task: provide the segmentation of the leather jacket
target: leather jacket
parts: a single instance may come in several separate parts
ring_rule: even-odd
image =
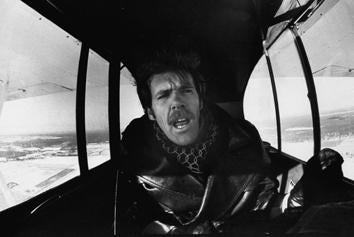
[[[170,157],[161,149],[153,134],[151,122],[146,115],[132,121],[123,134],[123,151],[126,157],[121,165],[130,172],[135,174],[140,184],[146,191],[163,209],[167,213],[173,216],[176,221],[173,225],[187,226],[208,221],[222,221],[234,215],[243,209],[248,210],[264,209],[268,204],[276,190],[276,184],[267,176],[269,161],[263,148],[261,140],[255,127],[245,120],[235,120],[218,107],[214,106],[209,108],[220,128],[220,138],[216,147],[210,154],[209,171],[204,180],[192,173],[182,165]]]

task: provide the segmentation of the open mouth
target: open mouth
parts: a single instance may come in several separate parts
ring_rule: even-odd
[[[173,127],[177,129],[182,129],[184,128],[189,124],[190,120],[186,118],[182,118],[178,119],[172,123]]]

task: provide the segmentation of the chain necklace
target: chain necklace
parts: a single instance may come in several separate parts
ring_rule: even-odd
[[[198,174],[202,174],[201,166],[201,162],[205,161],[208,153],[211,147],[215,143],[218,127],[213,121],[208,128],[207,136],[205,140],[201,142],[191,146],[179,146],[171,142],[166,136],[160,128],[156,122],[154,122],[153,126],[155,133],[157,139],[161,145],[164,151],[171,155],[181,164],[188,168],[192,172]]]

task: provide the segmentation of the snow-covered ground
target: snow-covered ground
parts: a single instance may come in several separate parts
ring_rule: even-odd
[[[26,200],[63,183],[79,175],[79,169],[76,144],[75,139],[71,136],[35,136],[1,137],[0,142],[0,211],[20,203]],[[109,145],[108,141],[104,140],[102,142],[96,141],[87,144],[87,151],[89,168],[93,168],[106,161],[110,158]]]

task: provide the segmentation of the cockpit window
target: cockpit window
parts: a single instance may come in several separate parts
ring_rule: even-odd
[[[4,102],[0,117],[0,211],[22,202],[79,175],[75,119],[76,90],[78,67],[81,45],[79,41],[36,12],[20,1],[0,1],[0,80],[4,82],[1,91]]]
[[[289,154],[306,161],[314,154],[314,144],[312,118],[310,103],[308,96],[307,97],[308,91],[304,74],[300,59],[294,42],[294,38],[290,30],[286,30],[276,41],[269,50],[269,54],[274,74],[277,93],[278,97],[280,118],[281,130],[281,145],[282,151]]]
[[[322,148],[327,147],[331,148],[339,152],[344,157],[343,171],[345,176],[354,180],[354,79],[354,23],[352,13],[354,10],[354,2],[351,0],[341,0],[333,8],[324,15],[308,30],[302,36],[302,37],[311,66],[315,84],[319,106],[321,130],[321,144]]]
[[[272,87],[265,56],[263,56],[259,61],[253,71],[248,83],[244,98],[244,112],[245,118],[254,124],[257,128],[263,141],[270,143],[273,147],[278,148],[278,144],[277,129],[275,108]]]
[[[123,132],[132,119],[142,116],[144,113],[139,100],[133,78],[131,74],[127,68],[122,65],[123,67],[120,72],[120,131]]]
[[[289,31],[285,31],[272,46],[269,50],[269,54],[273,70],[277,97],[279,106],[281,143],[281,149],[282,151],[305,161],[313,155],[314,149],[314,145],[312,119],[310,104],[307,96],[308,92],[302,67],[294,41],[293,34]],[[274,147],[279,149],[277,139],[277,130],[275,108],[274,98],[267,64],[264,55],[255,67],[248,84],[244,100],[244,106],[245,118],[251,121],[258,129],[263,140],[270,143]]]
[[[87,150],[88,165],[90,169],[99,165],[110,159],[109,139],[108,100],[108,78],[109,62],[100,56],[92,50],[89,51],[87,74],[86,87],[85,119]]]

